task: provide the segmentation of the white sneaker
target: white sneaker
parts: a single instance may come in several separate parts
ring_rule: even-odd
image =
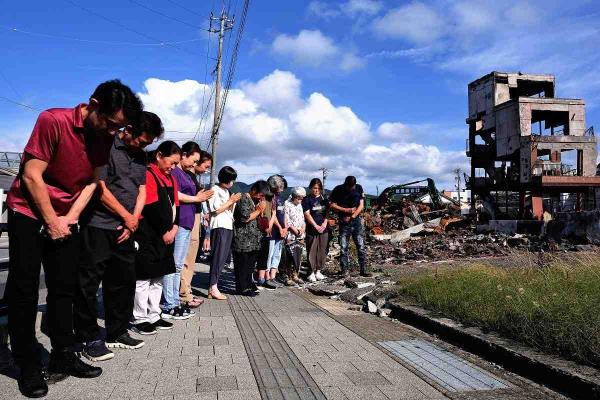
[[[327,277],[325,276],[319,271],[317,271],[315,275],[315,278],[320,281],[321,280],[323,280]]]
[[[314,273],[312,273],[308,276],[307,280],[309,280],[307,281],[313,283],[317,281],[317,279]]]

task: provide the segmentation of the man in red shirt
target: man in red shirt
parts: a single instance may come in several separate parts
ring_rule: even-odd
[[[100,84],[93,93],[88,104],[81,104],[74,108],[50,109],[40,114],[26,147],[20,171],[8,194],[9,270],[6,293],[8,303],[9,331],[12,355],[22,371],[18,381],[21,392],[28,397],[43,397],[48,391],[37,352],[38,345],[35,336],[35,324],[38,301],[40,267],[43,263],[47,290],[47,326],[52,348],[48,370],[57,380],[70,375],[85,378],[98,377],[103,370],[83,363],[74,353],[71,348],[75,342],[73,331],[73,298],[76,292],[77,280],[76,266],[79,258],[80,240],[78,225],[79,216],[91,198],[96,188],[95,169],[106,164],[115,133],[130,123],[136,123],[143,106],[138,97],[117,79]]]

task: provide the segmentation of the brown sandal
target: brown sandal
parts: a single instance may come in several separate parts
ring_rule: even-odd
[[[227,300],[227,297],[224,295],[220,293],[216,296],[210,293],[208,293],[208,299],[223,300]]]

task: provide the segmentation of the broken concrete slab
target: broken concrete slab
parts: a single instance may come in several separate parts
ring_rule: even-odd
[[[378,308],[376,304],[370,301],[368,301],[366,302],[366,306],[367,308],[369,313],[374,314],[375,314],[378,312]]]
[[[386,318],[390,316],[391,312],[391,309],[387,308],[380,308],[378,312],[378,316],[382,318]]]
[[[327,296],[334,296],[339,295],[346,292],[350,290],[350,289],[342,285],[328,284],[315,284],[317,285],[312,285],[308,287],[309,291],[316,295]]]
[[[344,283],[345,286],[349,288],[354,289],[356,288],[361,289],[371,287],[376,285],[376,282],[365,282],[355,281],[351,279],[347,279]]]
[[[355,288],[347,291],[343,293],[339,296],[340,300],[344,301],[348,303],[357,304],[363,304],[363,298],[367,295],[373,291],[374,287],[370,287],[366,288]]]
[[[391,234],[373,234],[371,237],[376,240],[380,241],[384,241],[391,240],[392,236]]]
[[[416,225],[412,227],[399,231],[392,233],[391,238],[391,243],[398,243],[406,241],[410,239],[412,235],[418,234],[418,233],[422,232],[427,229],[432,229],[439,226],[442,218],[437,218],[428,222]]]

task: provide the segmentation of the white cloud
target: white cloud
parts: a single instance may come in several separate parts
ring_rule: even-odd
[[[333,39],[325,35],[319,30],[302,30],[296,35],[279,34],[274,40],[271,47],[273,53],[291,59],[294,63],[311,67],[338,67],[343,71],[347,72],[362,67],[365,63],[364,59],[360,58],[350,50],[346,50],[336,45]]]
[[[412,131],[410,127],[400,122],[384,122],[378,127],[377,132],[378,136],[385,139],[389,139],[399,141],[405,141],[411,137]]]
[[[332,39],[324,35],[318,30],[302,30],[295,36],[284,34],[278,35],[273,42],[272,47],[273,52],[279,55],[291,57],[295,62],[312,66],[318,66],[322,64],[327,60],[337,55],[339,50]]]
[[[325,19],[330,19],[342,16],[351,17],[358,17],[371,16],[377,14],[383,7],[383,3],[378,0],[349,0],[341,3],[339,2],[328,2],[317,0],[312,0],[308,6],[308,12],[313,15]]]
[[[357,56],[356,54],[349,52],[341,55],[341,61],[339,66],[342,71],[349,72],[361,68],[366,65],[366,58]]]
[[[514,4],[507,9],[504,15],[511,24],[517,26],[525,26],[539,23],[542,19],[543,14],[545,14],[545,9],[539,9],[534,6],[529,2],[525,1]]]
[[[326,2],[317,0],[314,0],[309,3],[308,8],[309,13],[324,19],[329,19],[337,17],[341,15],[341,11],[337,8]]]
[[[383,5],[381,1],[371,0],[349,0],[340,6],[344,13],[350,16],[365,15],[375,15],[382,9]]]
[[[494,29],[497,16],[497,14],[491,9],[485,6],[481,1],[477,2],[473,1],[463,1],[461,2],[456,2],[452,7],[450,11],[452,17],[455,22],[453,27],[467,34],[473,34]]]
[[[444,151],[435,145],[414,142],[409,132],[417,129],[400,122],[384,122],[372,133],[369,123],[363,120],[349,107],[333,103],[325,94],[316,92],[302,97],[300,80],[290,72],[277,70],[255,82],[246,81],[230,91],[221,130],[218,165],[231,165],[239,171],[241,181],[249,182],[275,172],[284,173],[292,185],[307,184],[309,179],[319,175],[318,168],[325,167],[335,170],[327,185],[336,184],[349,174],[355,175],[370,192],[375,192],[375,185],[387,185],[425,177],[433,177],[443,186],[452,182],[452,168],[465,165],[464,153]],[[202,94],[207,85],[191,80],[174,82],[152,78],[146,81],[141,96],[148,110],[155,112],[162,117],[166,130],[196,131],[203,109]],[[192,139],[192,133],[183,138],[181,133],[171,133],[165,138]],[[278,89],[270,91],[278,100],[273,100],[268,94],[269,84]],[[197,138],[204,147],[206,136]],[[277,106],[278,101],[286,106]]]
[[[157,113],[163,121],[164,125],[170,127],[166,130],[187,131],[195,131],[198,127],[198,120],[196,116],[202,114],[202,98],[208,99],[210,92],[210,86],[201,84],[194,80],[184,80],[176,82],[165,80],[150,78],[144,82],[145,93],[140,93],[140,97],[144,103],[147,110]]]
[[[443,35],[445,26],[443,18],[439,15],[435,9],[420,2],[412,2],[412,3],[390,10],[383,16],[375,20],[373,27],[374,31],[383,37],[402,39],[419,44],[431,42],[439,38]]]
[[[509,0],[501,2],[490,0],[460,0],[451,2],[413,2],[397,8],[390,9],[373,23],[374,34],[388,47],[396,41],[400,48],[379,49],[368,54],[365,58],[389,59],[406,58],[416,63],[451,72],[460,76],[462,81],[476,78],[493,70],[556,74],[557,79],[557,90],[561,96],[584,97],[592,108],[600,102],[600,84],[594,77],[600,75],[600,31],[596,14],[590,13],[590,0],[559,0],[555,1],[531,0],[527,1]]]
[[[274,72],[254,83],[250,82],[242,82],[240,86],[246,96],[260,104],[265,109],[273,114],[280,115],[287,113],[291,109],[301,108],[303,101],[300,96],[301,82],[291,72],[276,70]]]
[[[452,175],[452,170],[458,166],[466,167],[464,152],[443,152],[436,146],[427,146],[417,143],[393,143],[388,146],[373,144],[366,147],[363,152],[363,167],[371,173],[376,170],[381,175],[393,180],[395,176],[403,178],[397,182],[402,183],[411,178],[432,177],[443,184],[447,175]]]
[[[2,151],[13,152],[22,152],[30,136],[33,125],[29,126],[24,125],[22,126],[13,127],[10,129],[0,129],[0,147]]]
[[[328,152],[339,153],[347,152],[349,149],[366,144],[370,135],[368,125],[357,117],[349,107],[335,107],[328,98],[318,92],[310,95],[307,106],[289,115],[290,121],[301,142],[305,140],[326,147]]]

